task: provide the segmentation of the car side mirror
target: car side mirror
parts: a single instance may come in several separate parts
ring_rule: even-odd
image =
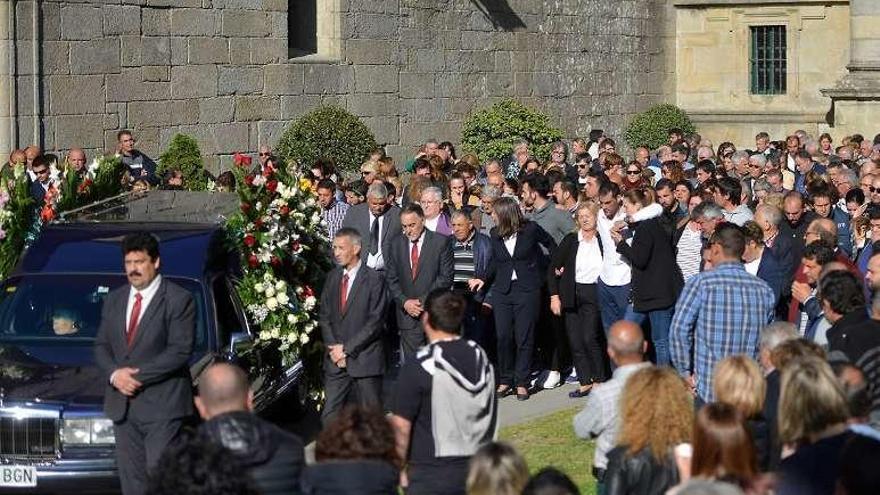
[[[249,349],[253,344],[253,339],[249,333],[245,332],[235,332],[230,336],[229,354],[232,356],[236,356]]]

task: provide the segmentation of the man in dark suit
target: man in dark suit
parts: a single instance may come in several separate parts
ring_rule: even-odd
[[[450,238],[433,232],[425,228],[425,219],[423,211],[419,205],[409,204],[401,211],[399,220],[404,236],[398,236],[389,243],[385,274],[391,297],[397,306],[396,315],[405,359],[410,359],[421,346],[425,345],[425,338],[420,321],[425,299],[433,289],[450,289],[453,281],[454,267]]]
[[[147,473],[157,462],[161,453],[177,436],[185,419],[193,413],[192,382],[187,364],[193,348],[195,323],[195,308],[191,294],[186,290],[162,278],[158,272],[160,265],[158,240],[147,232],[128,235],[122,242],[125,269],[129,284],[108,293],[103,305],[101,322],[95,342],[95,360],[106,381],[104,412],[115,424],[117,462],[123,493],[127,495],[145,494]]]
[[[49,164],[42,155],[34,159],[32,171],[36,177],[30,184],[30,195],[35,201],[36,207],[39,208],[43,206],[45,194],[51,185],[50,172]]]
[[[388,191],[384,184],[378,181],[369,186],[366,197],[366,202],[351,207],[347,212],[342,223],[342,227],[353,228],[359,232],[362,240],[361,251],[361,259],[369,267],[379,271],[385,270],[388,246],[391,241],[398,238],[401,231],[399,214],[401,210],[389,201]]]
[[[376,308],[385,308],[386,294],[384,280],[381,274],[363,264],[360,255],[362,240],[360,234],[353,228],[341,228],[333,238],[333,252],[338,265],[327,276],[321,297],[320,326],[327,352],[323,363],[326,400],[322,416],[325,423],[330,422],[348,401],[352,392],[356,392],[357,402],[362,406],[381,407],[382,377],[385,365],[384,352],[381,339],[383,327],[383,313]]]

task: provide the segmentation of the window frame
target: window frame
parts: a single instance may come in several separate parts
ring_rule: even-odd
[[[749,94],[759,96],[776,96],[787,95],[789,91],[788,79],[789,59],[788,49],[790,45],[788,38],[788,26],[784,24],[759,24],[749,26]],[[760,35],[763,35],[763,45],[760,40]],[[762,85],[761,78],[765,79]]]

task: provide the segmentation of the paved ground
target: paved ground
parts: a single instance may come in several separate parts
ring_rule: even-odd
[[[504,427],[518,424],[548,415],[554,412],[583,404],[586,398],[578,399],[572,399],[568,397],[568,393],[576,388],[576,384],[568,384],[551,390],[542,390],[534,394],[526,401],[518,401],[515,396],[509,396],[499,401],[499,426]]]

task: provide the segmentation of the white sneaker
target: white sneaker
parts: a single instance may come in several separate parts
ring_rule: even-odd
[[[550,371],[548,374],[547,379],[544,381],[543,386],[544,389],[552,389],[556,387],[560,384],[561,374],[557,371]]]

